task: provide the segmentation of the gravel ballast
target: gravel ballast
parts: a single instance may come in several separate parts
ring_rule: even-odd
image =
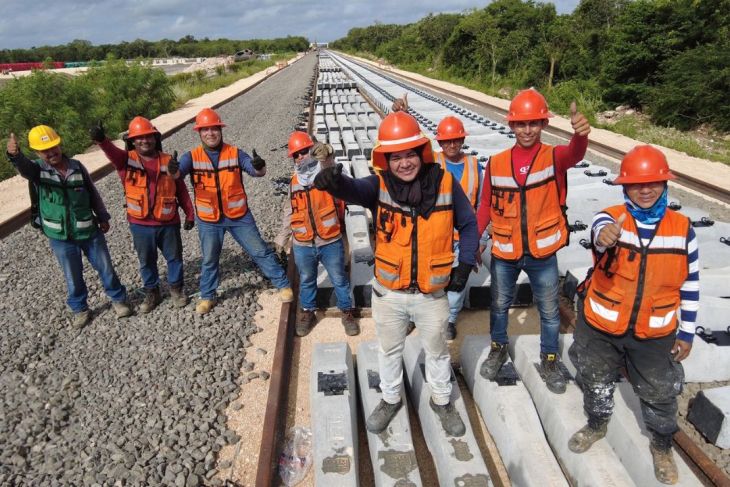
[[[246,440],[226,428],[225,408],[238,398],[239,384],[250,379],[239,372],[260,357],[245,352],[249,336],[257,331],[252,319],[258,308],[257,293],[272,286],[229,235],[221,257],[220,301],[210,314],[201,317],[194,314],[195,299],[184,309],[174,309],[163,283],[163,303],[149,314],[117,320],[95,272],[85,261],[85,273],[93,322],[81,331],[72,329],[62,273],[43,234],[27,226],[0,241],[0,312],[4,318],[0,332],[0,485],[166,485],[191,486],[216,484],[216,454],[224,445]],[[224,140],[251,153],[254,147],[267,162],[267,176],[244,179],[250,206],[264,240],[271,241],[278,230],[280,212],[292,168],[284,146],[304,107],[316,59],[310,55],[217,110],[226,124]],[[115,172],[96,183],[113,218],[112,229],[107,238],[114,265],[136,308],[142,300],[138,263],[126,222],[122,186]],[[186,292],[197,293],[201,253],[196,229],[183,233]],[[162,142],[166,152],[189,150],[200,142],[191,124]],[[161,276],[166,276],[166,265],[160,257]]]

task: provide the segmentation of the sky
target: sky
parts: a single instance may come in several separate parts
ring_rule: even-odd
[[[483,8],[489,1],[447,0],[313,0],[305,2],[289,0],[228,1],[212,0],[40,0],[2,0],[3,13],[0,17],[0,49],[29,48],[34,46],[66,44],[76,39],[88,40],[95,44],[116,43],[141,39],[153,41],[165,38],[176,40],[185,36],[238,39],[271,38],[302,35],[312,41],[327,42],[343,37],[352,27],[365,27],[378,21],[384,23],[404,23],[415,22],[429,13],[458,12],[473,8]],[[571,13],[580,0],[552,0],[559,13]]]

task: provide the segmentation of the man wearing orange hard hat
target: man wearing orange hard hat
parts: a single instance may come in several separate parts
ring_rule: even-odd
[[[671,449],[673,435],[677,430],[677,395],[681,392],[684,375],[681,362],[690,355],[699,305],[699,287],[698,243],[692,225],[688,218],[668,208],[668,181],[674,179],[663,152],[651,146],[640,145],[628,152],[622,160],[620,174],[613,182],[624,186],[624,203],[601,211],[594,217],[592,228],[594,266],[587,279],[579,287],[578,313],[574,341],[568,351],[582,385],[588,424],[570,438],[569,447],[574,453],[583,453],[605,436],[612,411],[615,381],[623,368],[639,398],[644,421],[652,437],[650,445],[656,478],[662,483],[671,484],[678,482],[678,473]]]

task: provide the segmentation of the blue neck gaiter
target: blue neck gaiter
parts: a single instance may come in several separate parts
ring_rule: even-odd
[[[625,205],[633,217],[638,221],[644,224],[654,224],[661,220],[665,213],[668,203],[668,186],[665,186],[663,193],[651,207],[645,209],[640,207],[630,200],[630,199],[624,190]]]

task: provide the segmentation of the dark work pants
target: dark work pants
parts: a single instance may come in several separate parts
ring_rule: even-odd
[[[577,370],[577,378],[582,385],[584,396],[584,408],[591,426],[595,427],[609,419],[614,407],[613,395],[616,381],[622,368],[626,369],[628,378],[640,400],[642,414],[647,428],[653,434],[655,445],[668,448],[673,434],[677,431],[677,396],[681,393],[684,374],[682,366],[673,360],[670,352],[676,338],[674,334],[656,339],[638,340],[630,333],[622,337],[613,337],[602,333],[587,325],[584,318],[582,302],[579,302],[574,341],[569,350],[569,355]]]

